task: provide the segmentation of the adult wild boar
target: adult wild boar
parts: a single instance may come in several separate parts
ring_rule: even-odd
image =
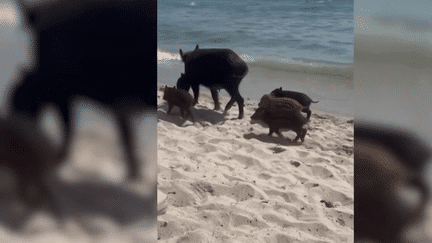
[[[192,87],[194,95],[195,104],[198,103],[199,91],[199,84],[208,87],[211,91],[215,106],[215,110],[220,110],[220,105],[218,97],[218,90],[224,89],[230,94],[231,98],[225,107],[224,114],[230,109],[235,102],[237,102],[239,109],[239,114],[238,119],[242,119],[244,116],[244,100],[239,91],[239,85],[248,72],[248,66],[235,52],[229,49],[199,49],[198,44],[195,49],[196,50],[184,53],[180,48],[180,55],[182,60],[185,64],[185,74],[182,73],[177,82],[177,88],[183,89],[187,91]]]
[[[31,71],[22,71],[21,80],[13,88],[10,95],[11,113],[29,116],[35,123],[41,110],[50,103],[59,107],[66,128],[65,141],[59,157],[64,158],[69,148],[71,129],[71,102],[79,97],[84,97],[92,99],[112,110],[120,127],[129,167],[128,179],[137,179],[139,175],[138,151],[134,147],[131,128],[133,116],[138,111],[156,110],[157,51],[156,19],[157,3],[153,0],[137,0],[125,1],[97,0],[89,2],[85,0],[78,0],[71,2],[52,0],[37,5],[24,0],[20,5],[24,13],[24,22],[34,34],[35,58],[35,69]]]
[[[303,93],[292,91],[290,91],[282,90],[282,87],[278,88],[280,89],[276,89],[271,92],[271,95],[277,97],[282,97],[295,99],[298,102],[303,106],[303,110],[301,110],[307,114],[307,119],[309,120],[311,115],[311,111],[309,108],[312,102],[313,103],[317,103],[320,101],[313,101],[310,97]]]

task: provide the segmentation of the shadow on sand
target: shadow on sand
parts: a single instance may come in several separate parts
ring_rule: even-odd
[[[227,120],[225,116],[217,111],[206,109],[205,108],[201,109],[192,108],[191,110],[195,120],[195,122],[201,123],[210,123],[214,125],[222,123]],[[170,114],[167,114],[168,106],[167,104],[163,104],[158,106],[158,119],[166,121],[174,124],[178,126],[182,126],[186,121],[181,116],[180,110],[177,106],[173,108]],[[190,117],[188,117],[187,120],[191,121]]]
[[[48,202],[37,208],[20,207],[17,198],[13,195],[9,195],[8,200],[0,200],[0,223],[15,231],[20,231],[33,214],[38,212],[42,209],[51,214],[57,220],[58,226],[62,227],[63,220],[68,219],[73,219],[82,225],[87,216],[100,216],[109,218],[120,226],[126,226],[131,225],[140,221],[152,222],[156,222],[157,213],[156,192],[155,186],[153,195],[147,196],[141,195],[129,185],[123,184],[121,185],[96,182],[91,181],[70,183],[62,181],[58,179],[50,179],[46,184],[54,200],[60,211],[58,216],[49,206]],[[83,226],[84,230],[89,230],[87,226]]]
[[[286,137],[284,138],[277,137],[271,136],[266,135],[268,134],[259,134],[259,135],[252,133],[248,133],[250,134],[245,134],[243,137],[248,140],[252,139],[256,139],[264,143],[270,143],[282,145],[287,146],[299,146],[303,144],[304,143],[299,142],[300,140],[296,142],[292,141],[292,139]]]

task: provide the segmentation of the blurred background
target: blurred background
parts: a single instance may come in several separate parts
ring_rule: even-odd
[[[390,128],[398,128],[401,134],[406,131],[411,132],[416,139],[424,140],[428,146],[432,140],[432,131],[431,127],[432,109],[432,19],[430,12],[432,8],[432,2],[427,0],[412,1],[394,0],[363,0],[354,2],[355,37],[354,42],[354,67],[356,104],[354,109],[356,122],[361,121],[371,122],[372,126],[380,124]],[[409,222],[414,224],[406,229],[404,242],[432,242],[432,235],[430,230],[432,226],[432,208],[428,203],[420,220]],[[420,175],[427,186],[432,187],[430,180],[431,174],[427,167],[422,167]],[[399,161],[404,165],[414,164],[414,161]],[[415,149],[416,145],[411,145],[402,149]],[[407,171],[399,170],[398,169],[399,176]],[[362,176],[355,171],[356,179]],[[402,143],[395,138],[395,143]],[[380,133],[379,129],[373,132]]]
[[[355,43],[354,47],[355,55],[355,94],[357,98],[355,109],[356,118],[374,120],[403,126],[422,134],[425,139],[432,141],[432,129],[430,129],[430,121],[432,117],[432,98],[431,94],[432,88],[432,18],[429,11],[432,6],[431,1],[423,0],[412,2],[399,0],[395,1],[380,0],[376,1],[362,0],[364,1],[355,1],[354,15],[355,27]]]
[[[156,112],[152,110],[144,110],[133,114],[131,122],[133,133],[133,142],[141,162],[140,180],[133,182],[124,182],[127,174],[125,150],[118,124],[112,111],[94,100],[83,97],[74,99],[72,103],[72,140],[68,155],[57,172],[60,180],[47,180],[47,186],[60,205],[60,209],[66,217],[62,225],[49,210],[24,210],[21,204],[9,204],[10,200],[0,196],[0,242],[7,242],[13,238],[15,242],[26,242],[30,239],[37,242],[155,242],[157,237],[156,226]],[[36,51],[33,32],[24,26],[24,17],[17,1],[0,0],[0,119],[7,117],[9,104],[8,96],[13,85],[19,81],[21,70],[29,70],[35,67],[34,55]],[[56,106],[47,106],[43,111],[42,128],[44,135],[54,147],[58,147],[64,141],[63,126]],[[3,180],[0,193],[4,193],[14,188],[14,177],[0,164],[0,176]],[[11,230],[11,225],[22,225],[21,230]],[[43,0],[26,2],[39,5]],[[156,80],[148,81],[153,83],[156,87]],[[149,38],[157,39],[155,35]]]

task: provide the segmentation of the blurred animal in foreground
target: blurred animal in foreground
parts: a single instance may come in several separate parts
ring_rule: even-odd
[[[180,110],[182,116],[185,120],[189,115],[194,123],[194,118],[191,109],[193,106],[194,100],[192,96],[189,92],[186,91],[181,89],[177,89],[174,87],[171,88],[167,86],[165,86],[164,94],[163,99],[168,102],[168,106],[169,106],[167,113],[168,114],[169,114],[174,106],[178,106]]]
[[[15,190],[10,190],[17,192],[16,196],[24,202],[28,207],[33,208],[37,207],[46,202],[51,203],[55,213],[59,213],[56,203],[46,185],[46,179],[52,176],[60,161],[57,157],[58,150],[50,143],[35,124],[24,117],[8,116],[7,119],[0,119],[0,165],[3,169],[7,169],[12,173],[16,186]],[[4,197],[6,195],[1,195],[0,197]]]
[[[370,123],[355,121],[355,150],[354,165],[355,177],[354,184],[355,238],[356,242],[363,242],[367,240],[382,242],[404,242],[403,237],[405,232],[419,221],[424,213],[424,209],[430,195],[430,187],[423,178],[422,173],[428,161],[431,157],[431,150],[425,143],[413,134],[403,130]]]
[[[281,97],[290,98],[294,99],[302,105],[303,107],[302,111],[306,113],[307,115],[307,119],[309,120],[311,115],[311,111],[309,108],[312,102],[313,103],[317,103],[320,101],[313,101],[310,97],[303,93],[291,91],[283,91],[281,86],[279,89],[276,89],[271,92],[271,95],[275,97]]]
[[[34,41],[38,62],[34,71],[23,72],[20,82],[15,85],[10,95],[13,114],[25,115],[36,122],[41,110],[48,104],[55,104],[59,109],[66,127],[65,140],[58,158],[63,158],[67,155],[72,131],[71,120],[71,102],[80,96],[92,99],[108,107],[113,111],[121,129],[121,133],[126,150],[127,159],[129,167],[128,179],[138,179],[139,163],[132,141],[131,118],[137,111],[144,111],[155,110],[156,102],[157,45],[156,30],[156,1],[149,0],[131,1],[116,1],[102,0],[92,1],[78,0],[66,3],[62,1],[51,1],[40,4],[34,4],[27,2],[21,4],[27,26],[34,30]]]
[[[264,95],[261,99],[258,109],[255,112],[251,117],[251,124],[258,123],[265,127],[269,127],[270,130],[268,136],[270,136],[275,132],[281,137],[283,137],[279,129],[283,128],[284,129],[293,130],[297,135],[294,140],[296,142],[299,138],[303,143],[307,132],[307,119],[300,113],[302,106],[298,102],[293,99],[285,98],[275,98],[268,95]]]
[[[215,110],[220,110],[220,105],[218,97],[218,90],[224,89],[230,94],[231,98],[225,107],[224,114],[230,109],[235,102],[237,102],[239,109],[239,114],[238,119],[242,119],[244,116],[244,100],[239,91],[239,86],[241,81],[248,74],[248,66],[235,52],[229,49],[199,49],[198,44],[194,51],[183,53],[180,48],[180,55],[182,60],[185,64],[185,74],[182,73],[177,82],[177,88],[189,91],[191,86],[194,94],[195,104],[198,103],[199,91],[199,84],[208,87],[211,91],[215,106]]]

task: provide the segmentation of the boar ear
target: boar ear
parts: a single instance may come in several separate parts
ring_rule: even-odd
[[[197,50],[199,47],[197,43],[195,50]]]
[[[183,54],[182,49],[179,50],[181,58],[183,61]]]
[[[281,86],[279,90],[283,91],[282,90],[282,88]]]
[[[181,73],[181,77],[182,77],[186,74],[183,73]]]
[[[40,18],[41,13],[39,11],[39,13],[33,8],[26,3],[28,1],[22,0],[18,0],[16,1],[19,7],[19,10],[22,11],[23,16],[24,20],[24,24],[21,25],[21,28],[26,28],[26,29],[30,26],[35,29],[37,30],[38,15]]]

